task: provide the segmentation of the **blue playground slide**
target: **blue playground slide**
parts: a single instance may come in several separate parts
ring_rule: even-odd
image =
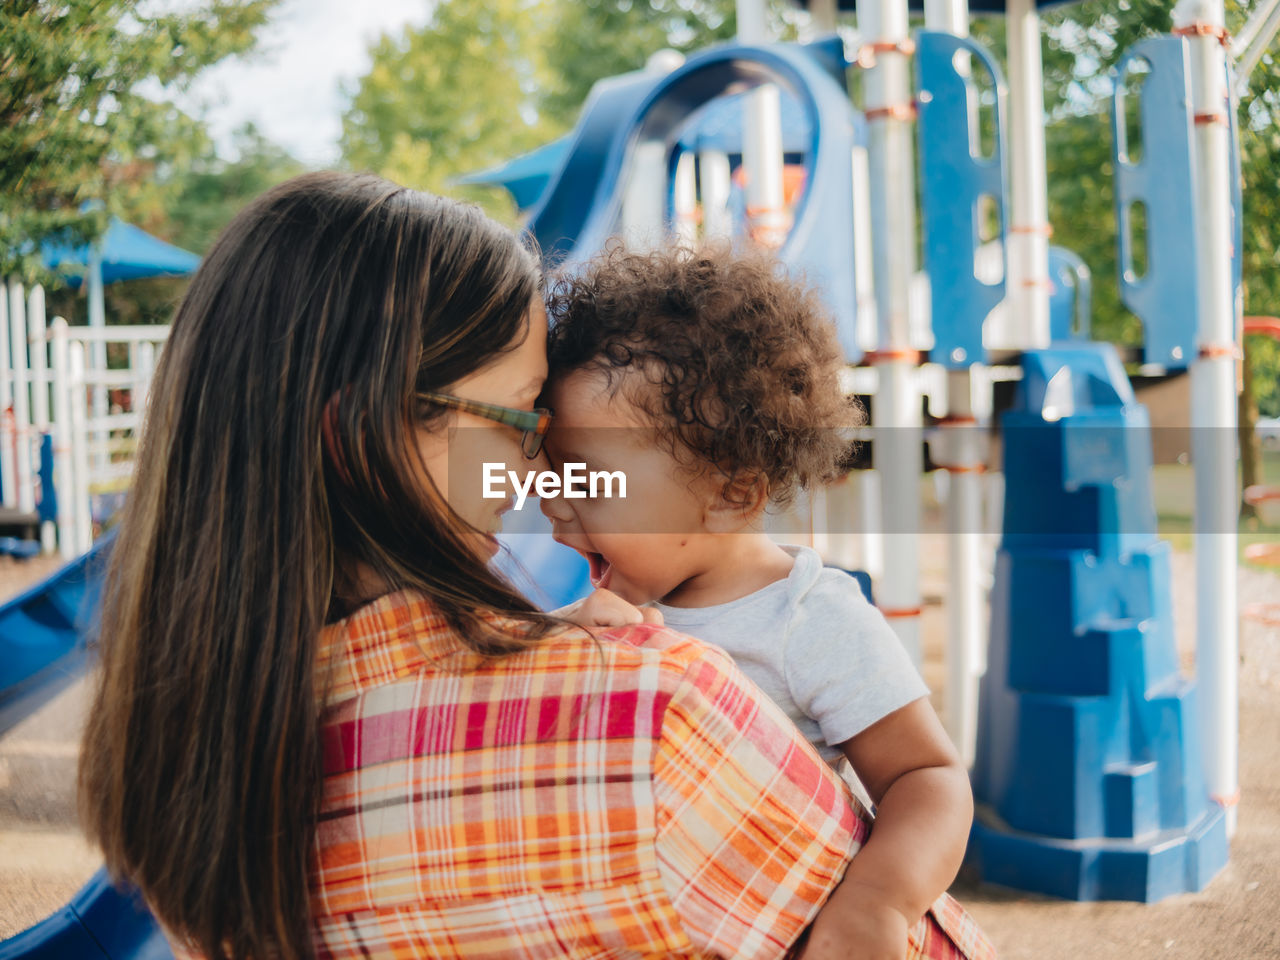
[[[718,46],[692,57],[681,67],[662,77],[637,73],[598,83],[586,105],[565,161],[531,215],[528,228],[551,263],[573,266],[600,250],[617,229],[624,189],[638,143],[658,141],[667,143],[669,160],[674,164],[683,132],[716,100],[762,83],[776,83],[801,112],[810,139],[803,155],[808,184],[796,208],[792,228],[778,256],[786,265],[800,269],[823,293],[835,321],[848,360],[855,363],[862,355],[854,334],[856,291],[853,251],[853,189],[849,158],[854,147],[865,144],[865,123],[850,101],[844,86],[845,59],[839,39],[806,45],[774,44],[767,47]]]
[[[100,594],[101,575],[114,538],[107,535],[86,554],[66,565],[49,579],[0,607],[0,735],[15,725],[82,673],[87,659],[86,640]]]

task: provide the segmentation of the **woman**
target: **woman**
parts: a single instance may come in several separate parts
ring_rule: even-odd
[[[396,956],[780,956],[803,932],[865,834],[839,785],[784,718],[715,650],[648,624],[591,636],[539,611],[489,568],[502,503],[481,496],[481,463],[526,471],[550,419],[534,407],[547,367],[537,265],[511,234],[472,209],[363,175],[309,174],[278,187],[244,210],[212,248],[179,309],[153,387],[143,448],[113,559],[102,619],[102,677],[86,731],[80,771],[82,820],[113,872],[137,884],[180,950],[225,957]]]

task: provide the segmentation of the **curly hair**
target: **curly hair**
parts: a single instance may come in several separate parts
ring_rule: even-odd
[[[602,371],[613,395],[620,390],[651,420],[677,460],[698,470],[713,466],[725,477],[723,494],[733,500],[737,484],[765,479],[770,504],[785,505],[799,489],[836,479],[845,473],[852,446],[851,431],[866,420],[861,406],[841,391],[838,374],[844,362],[832,321],[814,289],[790,277],[776,259],[764,253],[735,250],[726,245],[635,252],[615,243],[578,273],[557,278],[548,292],[549,358],[552,379],[580,370]]]

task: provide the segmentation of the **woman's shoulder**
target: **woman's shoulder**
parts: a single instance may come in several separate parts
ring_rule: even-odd
[[[649,624],[635,624],[610,628],[592,635],[581,629],[567,629],[556,633],[530,649],[530,654],[554,655],[561,651],[593,652],[598,656],[603,656],[612,669],[654,668],[665,674],[681,676],[692,670],[703,669],[722,671],[735,669],[729,655],[719,647],[664,626]]]
[[[734,670],[729,656],[717,647],[664,627],[644,624],[613,628],[596,634],[566,625],[503,656],[486,656],[472,650],[427,599],[406,591],[383,596],[324,629],[317,663],[330,703],[385,684],[412,680],[434,672],[454,674],[610,673],[610,687],[644,686],[669,689],[691,671],[725,672]],[[489,626],[508,627],[513,638],[527,630],[528,624],[491,615]]]

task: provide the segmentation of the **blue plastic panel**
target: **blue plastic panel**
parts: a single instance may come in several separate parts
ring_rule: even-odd
[[[1232,222],[1231,228],[1234,306],[1238,317],[1242,314],[1243,300],[1243,218],[1242,200],[1243,178],[1241,163],[1238,117],[1239,102],[1236,93],[1236,79],[1230,57],[1226,57],[1229,129],[1229,158],[1231,182]]]
[[[1172,368],[1187,368],[1195,356],[1195,337],[1198,306],[1198,240],[1194,201],[1192,120],[1186,45],[1181,37],[1157,36],[1136,43],[1114,67],[1113,124],[1114,187],[1119,238],[1119,282],[1122,301],[1142,321],[1144,329],[1144,361]],[[1134,103],[1122,104],[1121,83],[1129,64],[1144,59],[1151,69],[1142,84],[1139,102],[1142,142],[1141,160],[1134,164],[1126,157],[1124,108],[1134,109]],[[1146,215],[1146,275],[1140,279],[1133,274],[1133,251],[1129,212],[1133,202],[1143,202]]]
[[[968,855],[984,880],[1074,899],[1157,900],[1175,893],[1202,889],[1227,860],[1224,810],[1210,802],[1203,778],[1194,685],[1180,674],[1174,638],[1169,545],[1158,538],[1150,484],[1150,439],[1146,409],[1137,404],[1113,346],[1080,344],[1023,353],[1024,376],[1016,405],[1004,414],[1005,516],[992,597],[988,669],[982,680],[973,782],[977,813]]]
[[[774,83],[791,96],[805,114],[812,139],[805,156],[809,184],[794,213],[794,224],[778,256],[789,267],[800,268],[822,294],[837,323],[838,334],[848,360],[854,362],[862,356],[855,337],[856,289],[853,250],[853,194],[851,159],[853,148],[861,141],[863,126],[823,50],[811,51],[795,45],[777,44],[766,47],[728,46],[710,49],[661,79],[625,121],[618,125],[596,179],[591,183],[572,182],[570,188],[579,192],[587,211],[572,238],[556,238],[573,241],[566,260],[570,265],[596,254],[615,231],[634,147],[640,142],[665,141],[669,151],[676,149],[678,134],[692,114],[718,97],[765,83]],[[554,190],[562,189],[572,162]],[[545,247],[546,241],[535,223],[535,234]]]
[[[979,199],[985,195],[997,199],[1002,245],[1008,228],[1005,213],[1006,179],[1003,160],[1005,84],[999,68],[989,54],[973,40],[944,33],[925,31],[918,33],[915,63],[918,89],[921,210],[924,224],[924,264],[930,278],[934,345],[930,358],[950,368],[963,368],[986,359],[982,343],[982,326],[989,312],[1005,297],[1005,283],[983,284],[975,274],[975,256],[979,243]],[[971,128],[971,98],[976,94],[971,80],[956,69],[957,52],[968,52],[973,69],[987,70],[997,92],[995,145],[991,158],[980,157]]]
[[[96,614],[103,573],[115,535],[101,538],[89,552],[67,564],[49,579],[0,606],[0,734],[35,711],[83,671],[86,661],[86,640]]]
[[[571,140],[567,155],[531,213],[527,229],[536,241],[545,260],[551,266],[558,265],[573,249],[592,210],[596,186],[604,174],[604,166],[611,144],[619,133],[619,119],[630,116],[659,79],[651,74],[636,72],[599,80],[593,87],[575,129],[569,136]]]
[[[0,943],[0,960],[172,960],[173,955],[155,920],[147,910],[136,891],[118,889],[112,885],[105,869],[100,868],[68,905],[34,926]]]
[[[1091,306],[1092,294],[1091,273],[1088,267],[1078,255],[1067,248],[1051,246],[1049,250],[1049,272],[1053,288],[1050,295],[1050,341],[1055,342],[1077,339],[1088,340],[1091,334]]]

